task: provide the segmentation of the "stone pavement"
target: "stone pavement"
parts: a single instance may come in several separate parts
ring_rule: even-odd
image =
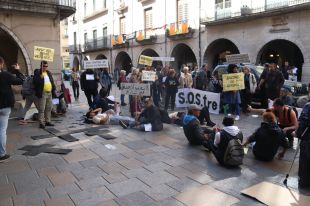
[[[264,163],[254,160],[252,153],[248,152],[243,165],[237,169],[227,169],[219,166],[212,154],[205,151],[203,147],[195,147],[189,146],[181,128],[174,125],[164,125],[164,130],[160,132],[145,133],[129,129],[125,130],[119,126],[109,126],[110,134],[118,138],[111,140],[106,140],[99,136],[87,136],[82,132],[76,134],[73,130],[91,128],[91,125],[83,124],[82,116],[88,108],[82,98],[81,103],[73,103],[65,117],[54,119],[56,129],[62,132],[69,132],[80,141],[67,142],[57,137],[52,137],[33,141],[30,136],[48,134],[45,130],[39,129],[37,123],[20,126],[16,120],[10,120],[8,132],[8,150],[12,157],[8,162],[0,164],[0,206],[22,205],[37,206],[35,205],[58,206],[76,205],[80,206],[97,205],[132,205],[136,206],[145,205],[160,205],[165,206],[188,205],[263,205],[256,201],[240,194],[241,190],[260,182],[265,181],[273,182],[281,185],[293,158],[295,150],[289,150],[283,161],[275,160],[271,163]],[[40,145],[42,144],[53,144],[56,148],[73,149],[71,153],[64,155],[42,153],[36,156],[26,156],[22,155],[25,151],[17,150],[26,145]],[[254,118],[250,116],[243,116],[237,124],[244,133],[246,137],[259,126],[260,118]],[[293,173],[288,181],[288,185],[297,190],[296,170],[299,164],[295,164]],[[222,115],[212,115],[212,119],[217,123],[221,123]]]

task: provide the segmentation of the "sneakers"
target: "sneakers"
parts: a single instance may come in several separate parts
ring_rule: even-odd
[[[10,157],[10,155],[6,154],[4,156],[0,157],[0,163],[3,162],[7,161]]]
[[[55,125],[50,122],[48,122],[44,125],[47,126],[53,126]]]
[[[40,124],[39,127],[39,128],[44,129],[45,129],[45,125],[44,124]]]
[[[235,116],[235,121],[236,121],[240,120],[240,116],[238,115]]]
[[[119,123],[119,125],[125,129],[129,128],[128,127],[128,124],[123,121],[120,120]]]

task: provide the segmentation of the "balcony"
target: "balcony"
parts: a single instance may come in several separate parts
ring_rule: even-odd
[[[119,6],[116,10],[118,13],[119,14],[121,14],[127,11],[128,11],[128,7],[124,1],[120,3]]]
[[[94,51],[103,50],[111,49],[111,38],[109,37],[102,37],[88,42],[84,44],[84,52],[90,52]]]
[[[112,36],[111,39],[111,43],[113,48],[121,48],[128,47],[129,45],[129,43],[126,37],[126,35],[122,34],[120,35]]]
[[[100,9],[99,9],[95,11],[89,15],[85,16],[83,20],[84,24],[85,23],[89,21],[93,20],[99,17],[108,13],[108,8],[102,8]]]
[[[220,5],[216,5],[215,10],[215,15],[212,17],[202,18],[201,23],[207,26],[232,23],[248,21],[254,19],[272,16],[305,10],[310,10],[310,0],[279,0],[278,2],[274,3],[267,4],[257,7],[242,6],[239,10],[234,10],[231,8],[226,8]]]
[[[81,47],[81,45],[79,44],[75,44],[77,45],[69,45],[69,53],[72,54],[78,54],[82,52]]]
[[[185,21],[173,23],[170,24],[166,30],[166,34],[168,38],[175,40],[190,38],[192,38],[193,34],[194,34],[194,30],[190,27],[188,22],[186,19]]]
[[[155,33],[152,29],[148,30],[141,30],[136,32],[136,37],[135,35],[136,42],[137,42],[143,45],[152,44],[156,42],[157,38],[156,34]]]
[[[60,17],[60,21],[66,18],[75,13],[76,10],[74,6],[75,4],[75,0],[0,0],[0,10],[1,12],[5,12],[27,14],[42,16],[50,16],[54,17],[58,15],[58,13]]]

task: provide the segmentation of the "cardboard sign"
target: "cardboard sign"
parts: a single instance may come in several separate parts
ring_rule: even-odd
[[[218,93],[209,92],[196,89],[185,88],[183,89],[179,89],[177,94],[176,97],[176,107],[186,107],[190,104],[195,104],[199,106],[201,108],[205,107],[205,106],[209,108],[210,113],[217,114],[219,114],[220,102],[220,94]]]
[[[139,64],[143,65],[152,66],[153,60],[153,58],[148,56],[140,55],[139,62]]]
[[[153,61],[157,61],[170,62],[175,61],[175,58],[173,57],[153,57]]]
[[[84,61],[84,69],[94,69],[105,68],[109,68],[109,64],[107,59],[103,59],[101,60],[92,60]]]
[[[226,55],[226,60],[228,64],[233,64],[248,63],[250,62],[248,54],[235,54],[231,55]]]
[[[150,81],[154,82],[156,77],[156,72],[150,71],[142,71],[142,81]]]
[[[34,60],[39,60],[43,61],[42,60],[46,61],[53,62],[54,53],[54,49],[42,47],[36,46],[34,46]]]
[[[244,74],[242,73],[233,73],[231,74],[224,74],[222,75],[223,81],[223,91],[232,91],[241,90],[245,88],[244,81]]]
[[[130,95],[137,95],[146,96],[150,96],[150,84],[131,83],[121,83],[121,94]]]

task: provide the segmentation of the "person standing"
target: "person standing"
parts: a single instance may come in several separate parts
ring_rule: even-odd
[[[15,78],[13,75],[6,71],[4,71],[4,61],[3,57],[0,56],[0,162],[2,162],[6,160],[11,156],[6,153],[6,144],[7,136],[6,131],[7,129],[9,116],[11,112],[11,107],[13,107],[15,102],[14,95],[12,90],[11,85],[21,85],[23,82],[22,77],[22,73],[18,72],[17,73]],[[14,68],[18,71],[20,69],[18,65]]]
[[[40,67],[42,67],[40,69],[36,69],[34,72],[33,83],[35,91],[35,94],[38,99],[39,105],[39,120],[40,124],[39,127],[43,129],[47,126],[54,126],[51,122],[52,99],[52,95],[54,95],[56,89],[52,75],[50,71],[48,71],[48,65],[47,61],[41,61]]]
[[[127,83],[128,81],[126,79],[126,72],[125,70],[121,70],[120,72],[120,76],[117,83],[118,88],[121,90],[121,83]],[[121,106],[126,106],[127,104],[125,102],[125,94],[121,94],[120,98],[121,100]]]
[[[244,81],[245,89],[241,90],[241,99],[242,111],[245,113],[249,112],[247,110],[248,105],[250,105],[251,104],[252,94],[254,94],[257,86],[257,83],[254,74],[249,71],[251,70],[247,67],[244,67],[243,71],[244,73]]]
[[[101,86],[105,88],[107,91],[109,96],[110,94],[110,93],[112,86],[112,80],[108,72],[108,68],[103,68],[102,72],[100,74],[100,82]]]
[[[184,67],[183,71],[184,73],[183,81],[184,83],[184,88],[192,88],[193,82],[191,72],[190,74],[189,69],[188,67]]]
[[[165,81],[166,94],[165,99],[165,109],[167,112],[169,105],[169,101],[171,104],[171,110],[173,111],[175,106],[175,102],[176,94],[178,90],[179,82],[177,76],[176,78],[176,73],[174,69],[170,69],[169,72],[169,73]]]
[[[94,72],[92,69],[88,69],[82,73],[81,76],[80,80],[82,92],[83,90],[87,98],[88,104],[91,109],[93,101],[98,94],[98,77]]]
[[[77,69],[76,68],[72,68],[71,80],[72,90],[73,88],[74,97],[76,101],[79,99],[79,85],[80,75]]]
[[[205,63],[202,67],[197,73],[195,77],[195,83],[196,89],[202,90],[206,90],[208,88],[210,77],[211,79],[211,74],[209,70],[208,69],[208,65],[206,64]]]
[[[290,70],[289,62],[287,61],[285,61],[284,64],[281,69],[282,74],[287,81],[289,77],[289,75],[288,71]]]

